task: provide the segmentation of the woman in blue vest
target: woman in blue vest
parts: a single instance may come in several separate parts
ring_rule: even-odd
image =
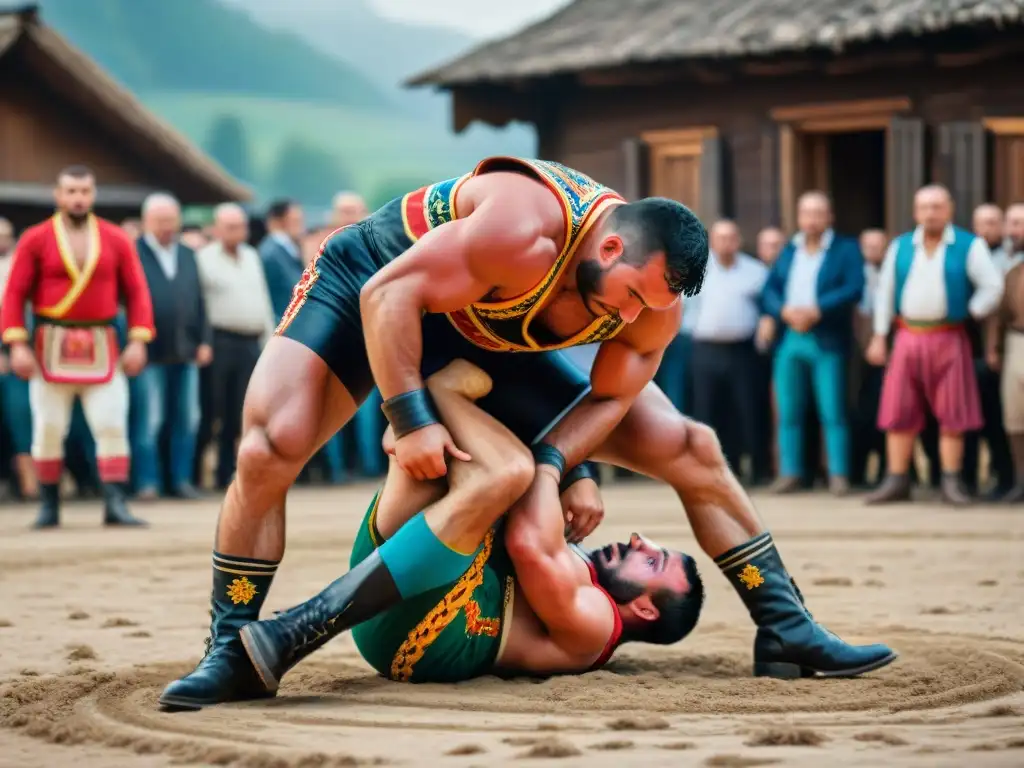
[[[971,501],[961,481],[964,433],[980,429],[983,421],[971,346],[964,324],[969,315],[980,321],[997,309],[1003,293],[1003,278],[984,239],[952,225],[953,201],[947,189],[933,184],[916,192],[913,209],[917,228],[894,239],[882,265],[874,311],[874,335],[866,354],[870,363],[885,365],[889,330],[895,320],[897,328],[892,353],[886,369],[878,420],[878,428],[886,432],[888,475],[880,488],[866,500],[871,504],[910,500],[911,493],[909,470],[915,440],[925,425],[929,408],[940,426],[939,454],[942,471],[941,492],[945,502],[961,506]]]

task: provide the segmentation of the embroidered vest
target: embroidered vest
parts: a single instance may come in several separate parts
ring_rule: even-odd
[[[947,303],[947,320],[951,322],[962,322],[968,318],[968,303],[974,290],[967,272],[967,262],[969,251],[975,235],[958,227],[954,227],[954,243],[946,244],[944,270],[944,278]],[[897,315],[901,314],[901,299],[903,290],[912,265],[916,249],[913,240],[913,232],[908,232],[898,237],[895,270],[895,307]]]
[[[543,182],[561,203],[565,227],[565,245],[549,271],[534,288],[512,299],[477,302],[447,315],[450,322],[470,342],[486,350],[506,352],[539,352],[598,342],[611,338],[622,330],[624,323],[615,315],[599,317],[569,339],[535,338],[530,326],[551,294],[572,258],[578,245],[602,212],[612,205],[624,202],[618,194],[580,173],[554,162],[503,157],[485,159],[469,174],[432,185],[406,195],[401,201],[402,217],[406,236],[414,242],[435,227],[458,218],[456,195],[462,184],[474,176],[493,171],[510,170],[525,172]]]

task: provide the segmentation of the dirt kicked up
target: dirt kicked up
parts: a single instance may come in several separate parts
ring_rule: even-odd
[[[927,504],[866,510],[856,501],[813,496],[757,500],[814,615],[834,631],[851,640],[888,642],[902,654],[894,666],[860,679],[789,682],[749,678],[753,626],[733,591],[697,547],[672,493],[653,484],[630,483],[606,490],[607,518],[592,543],[624,538],[632,529],[696,555],[710,593],[698,631],[683,643],[670,648],[624,647],[606,670],[580,677],[509,681],[487,678],[453,686],[396,684],[379,678],[361,661],[349,637],[341,637],[290,674],[275,700],[217,707],[194,713],[161,714],[155,700],[165,683],[190,669],[201,654],[208,624],[210,551],[217,502],[137,507],[155,525],[143,531],[103,531],[98,507],[69,507],[65,529],[41,533],[28,531],[32,509],[3,510],[0,519],[0,768],[219,765],[292,768],[371,765],[491,766],[505,764],[611,766],[661,764],[707,766],[1020,766],[1024,758],[1024,513],[993,507],[956,512]],[[266,609],[283,608],[312,594],[346,569],[348,550],[373,489],[296,492],[290,500],[288,549]]]

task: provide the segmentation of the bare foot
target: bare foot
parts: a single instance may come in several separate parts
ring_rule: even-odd
[[[426,382],[428,389],[433,390],[439,388],[461,395],[471,401],[479,400],[491,391],[493,384],[491,377],[477,366],[463,359],[457,359],[449,363],[446,367],[429,377]]]

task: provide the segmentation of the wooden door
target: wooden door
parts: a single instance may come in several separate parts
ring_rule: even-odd
[[[780,216],[783,229],[791,233],[795,228],[795,215],[797,199],[801,193],[813,189],[830,190],[832,180],[829,176],[830,157],[829,136],[836,134],[882,130],[887,131],[887,156],[892,157],[893,141],[892,124],[899,119],[894,116],[910,111],[911,103],[907,97],[839,102],[780,107],[770,110],[770,117],[778,124],[778,177]],[[893,173],[887,173],[887,201],[891,200]],[[906,138],[901,124],[897,129],[901,140]],[[887,226],[891,225],[892,211],[887,211]]]
[[[678,200],[690,208],[708,225],[723,215],[722,186],[722,149],[716,130],[708,128],[698,128],[673,131],[644,133],[643,138],[648,148],[649,160],[649,195]]]
[[[1004,208],[1016,203],[1024,202],[1024,118],[991,118],[983,121],[984,126],[993,136],[994,145],[992,182],[994,202]]]

